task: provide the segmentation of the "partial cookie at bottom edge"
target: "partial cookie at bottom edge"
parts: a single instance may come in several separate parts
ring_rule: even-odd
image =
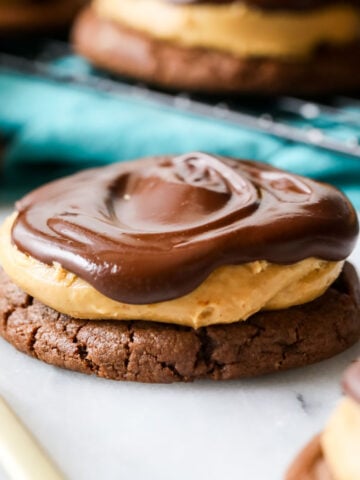
[[[164,42],[101,18],[90,8],[86,8],[76,21],[73,33],[75,49],[96,65],[112,72],[135,78],[153,84],[168,88],[214,93],[252,93],[269,94],[284,93],[321,94],[339,91],[356,90],[360,88],[360,70],[354,69],[354,60],[360,56],[360,41],[343,47],[325,47],[320,49],[308,60],[295,60],[288,61],[269,58],[238,58],[226,52],[196,48],[189,48]]]
[[[189,381],[200,378],[220,380],[249,377],[310,364],[330,357],[346,349],[360,338],[360,307],[359,280],[353,267],[347,263],[340,278],[324,295],[310,303],[285,310],[260,312],[252,316],[249,320],[232,324],[211,326],[197,330],[187,327],[143,321],[87,321],[75,319],[59,313],[30,297],[13,284],[3,271],[0,272],[0,335],[19,350],[50,364],[69,369],[110,379],[149,382],[162,382]]]
[[[334,480],[324,457],[320,442],[321,436],[317,435],[311,442],[309,442],[296,458],[290,467],[285,477],[285,480]]]

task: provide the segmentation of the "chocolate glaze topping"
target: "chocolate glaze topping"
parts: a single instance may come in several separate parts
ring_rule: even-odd
[[[355,400],[360,403],[360,358],[357,361],[350,365],[345,372],[342,380],[342,384],[344,392],[349,396]]]
[[[199,153],[193,153],[178,157],[156,157],[89,170],[49,184],[31,193],[17,203],[18,215],[12,231],[12,240],[19,249],[46,264],[59,263],[66,269],[84,279],[108,297],[125,303],[144,304],[174,299],[189,293],[199,286],[214,269],[222,265],[243,263],[260,260],[283,264],[292,263],[311,257],[337,261],[346,258],[353,248],[358,232],[357,217],[348,200],[338,191],[332,187],[281,171],[261,163],[242,161]]]

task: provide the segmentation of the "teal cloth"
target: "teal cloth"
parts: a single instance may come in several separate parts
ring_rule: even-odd
[[[3,160],[1,179],[1,201],[12,193],[13,197],[51,178],[64,175],[83,168],[150,155],[172,153],[177,154],[192,151],[201,151],[264,161],[296,173],[306,175],[334,184],[347,193],[356,206],[360,209],[360,160],[289,142],[220,121],[207,119],[165,108],[155,106],[133,99],[50,81],[30,76],[25,76],[3,71],[0,75],[0,133],[10,142]],[[348,130],[340,125],[326,123],[321,126],[339,137],[350,134]],[[84,68],[84,63],[73,57],[70,62],[71,69]],[[351,134],[359,137],[360,130],[355,128]]]

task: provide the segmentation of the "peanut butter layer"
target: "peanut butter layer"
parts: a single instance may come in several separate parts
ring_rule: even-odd
[[[278,265],[263,261],[256,261],[241,265],[229,265],[218,268],[197,288],[189,294],[173,300],[150,304],[127,304],[113,300],[102,294],[84,280],[62,268],[59,264],[47,265],[20,251],[11,242],[11,230],[17,213],[7,219],[0,231],[0,261],[5,271],[14,282],[27,293],[57,311],[76,318],[126,320],[148,320],[189,326],[197,328],[214,324],[225,324],[247,319],[260,310],[278,310],[309,302],[323,294],[341,272],[343,262],[332,262],[311,258],[289,265]]]
[[[307,57],[320,45],[325,44],[338,46],[350,43],[359,38],[360,16],[358,7],[342,3],[299,12],[287,10],[275,11],[262,10],[241,2],[225,3],[203,3],[192,5],[178,5],[158,0],[94,0],[93,7],[99,16],[135,30],[142,32],[156,39],[192,48],[197,47],[227,52],[241,58],[252,57],[291,58],[296,59]]]

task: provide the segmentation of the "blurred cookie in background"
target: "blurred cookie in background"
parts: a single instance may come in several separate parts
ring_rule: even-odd
[[[70,23],[81,6],[85,4],[85,0],[0,0],[0,35],[15,34],[22,32],[32,33],[38,31],[45,31],[65,27]]]
[[[76,50],[100,67],[163,87],[215,93],[241,93],[245,92],[271,94],[282,93],[325,93],[337,91],[358,89],[360,85],[360,68],[354,61],[360,55],[360,0],[323,0],[286,2],[282,0],[246,0],[242,2],[231,0],[93,0],[92,5],[84,10],[76,22],[73,36]]]

